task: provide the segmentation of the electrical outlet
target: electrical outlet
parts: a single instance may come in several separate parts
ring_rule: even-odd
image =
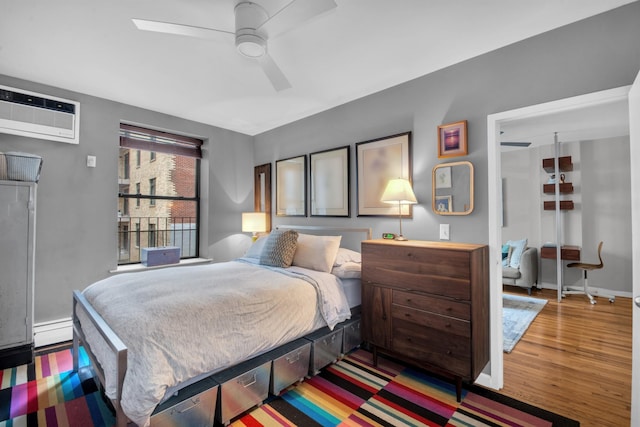
[[[87,167],[94,168],[96,167],[96,156],[90,155],[88,155],[87,158]]]
[[[450,238],[450,225],[448,224],[440,224],[440,240],[449,240]]]

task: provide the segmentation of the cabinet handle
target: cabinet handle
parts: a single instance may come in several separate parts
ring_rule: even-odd
[[[249,387],[257,382],[257,374],[254,372],[251,376],[243,378],[238,379],[237,382],[239,384],[245,388]]]
[[[445,327],[450,328],[451,327],[451,323],[447,323],[446,322]]]

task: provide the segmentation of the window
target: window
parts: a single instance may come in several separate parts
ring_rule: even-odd
[[[150,179],[149,180],[149,195],[153,197],[154,196],[156,196],[156,178],[152,178]],[[154,198],[149,199],[150,206],[155,206],[156,204],[156,199]]]
[[[142,248],[160,246],[178,246],[181,250],[181,258],[191,258],[198,257],[199,203],[199,170],[202,140],[129,125],[121,124],[120,133],[120,161],[128,164],[130,156],[137,166],[133,168],[126,164],[120,165],[118,210],[120,214],[118,230],[119,254],[118,265],[139,263]],[[129,215],[128,203],[131,198],[137,200],[134,215]],[[145,159],[150,158],[149,162],[140,163],[141,152]],[[124,237],[126,233],[135,233],[134,238]],[[124,244],[132,244],[125,249]],[[127,173],[129,178],[124,178]]]
[[[156,230],[156,224],[149,224],[148,229],[148,247],[156,247],[157,245]]]

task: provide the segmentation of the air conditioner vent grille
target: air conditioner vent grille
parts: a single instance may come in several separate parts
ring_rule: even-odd
[[[77,144],[79,140],[78,126],[79,122],[79,103],[72,101],[63,100],[0,86],[0,132],[70,143]]]

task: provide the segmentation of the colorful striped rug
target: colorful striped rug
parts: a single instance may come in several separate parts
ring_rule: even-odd
[[[236,427],[247,426],[455,426],[580,426],[577,422],[508,398],[479,387],[464,388],[462,402],[456,402],[454,386],[448,382],[382,358],[377,367],[372,366],[371,353],[357,349],[339,362],[322,370],[320,374],[286,390],[280,396],[271,398],[265,404],[246,413],[231,424]],[[81,368],[77,374],[72,371],[71,350],[65,350],[37,356],[34,363],[0,371],[0,427],[43,426],[78,426],[84,427],[113,425],[114,418],[101,396],[93,380],[86,353],[81,349]]]

